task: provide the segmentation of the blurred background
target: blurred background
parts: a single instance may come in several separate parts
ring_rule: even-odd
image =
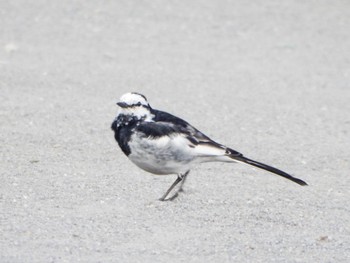
[[[350,65],[350,2],[345,0],[327,1],[227,1],[121,1],[43,1],[0,1],[0,121],[1,125],[0,198],[0,262],[140,262],[156,261],[185,262],[213,261],[222,262],[348,262],[350,253],[349,191]],[[175,178],[150,176],[130,163],[118,148],[110,127],[118,109],[115,103],[121,95],[130,91],[136,91],[145,95],[154,108],[167,111],[185,119],[212,138],[243,153],[248,157],[276,166],[307,181],[311,187],[301,188],[272,175],[239,165],[206,164],[193,171],[186,186],[188,190],[175,202],[161,203],[156,201]]]

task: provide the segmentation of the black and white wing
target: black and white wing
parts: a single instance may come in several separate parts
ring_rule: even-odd
[[[208,156],[206,157],[215,156],[229,156],[227,155],[236,156],[242,156],[242,154],[236,151],[218,143],[214,141],[204,134],[187,122],[180,118],[165,112],[161,111],[153,110],[154,118],[155,123],[162,124],[159,128],[160,130],[162,126],[165,132],[166,129],[169,133],[167,134],[176,133],[181,134],[186,137],[189,142],[190,147],[195,148],[196,152],[201,156]]]

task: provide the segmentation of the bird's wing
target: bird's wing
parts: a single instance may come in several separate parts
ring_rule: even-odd
[[[172,125],[174,125],[179,128],[177,129],[182,129],[188,133],[189,135],[193,136],[199,140],[208,141],[212,140],[207,136],[201,132],[184,120],[180,118],[166,112],[155,110],[153,110],[153,114],[155,115],[154,120],[156,122],[168,123]]]
[[[242,156],[242,154],[232,149],[218,143],[214,141],[187,122],[180,118],[165,112],[153,110],[155,124],[152,128],[159,131],[159,134],[166,135],[170,135],[175,133],[184,135],[195,149],[198,154],[202,156],[216,156],[225,155],[238,156]]]
[[[137,132],[141,132],[144,137],[147,137],[151,139],[155,139],[166,136],[171,137],[180,134],[188,135],[189,134],[185,128],[171,123],[163,122],[149,122],[145,121],[135,126],[134,130]]]

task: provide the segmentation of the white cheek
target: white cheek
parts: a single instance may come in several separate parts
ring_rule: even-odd
[[[146,116],[146,121],[150,120],[155,116],[151,114],[149,110],[143,107],[139,107],[137,108],[121,108],[118,110],[118,114],[128,115],[132,115],[137,117],[139,119]]]
[[[149,110],[143,107],[140,107],[131,111],[130,112],[129,114],[133,114],[135,116],[139,119],[143,118],[144,117],[145,117],[145,121],[151,121],[154,116],[155,115],[151,114]]]

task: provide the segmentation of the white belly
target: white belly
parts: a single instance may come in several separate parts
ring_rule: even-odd
[[[189,146],[189,141],[181,135],[177,135],[171,138],[167,136],[164,136],[156,139],[144,138],[133,135],[129,143],[131,154],[127,157],[139,167],[151,173],[160,175],[184,173],[190,169],[193,162],[194,162],[195,156],[193,149]]]

